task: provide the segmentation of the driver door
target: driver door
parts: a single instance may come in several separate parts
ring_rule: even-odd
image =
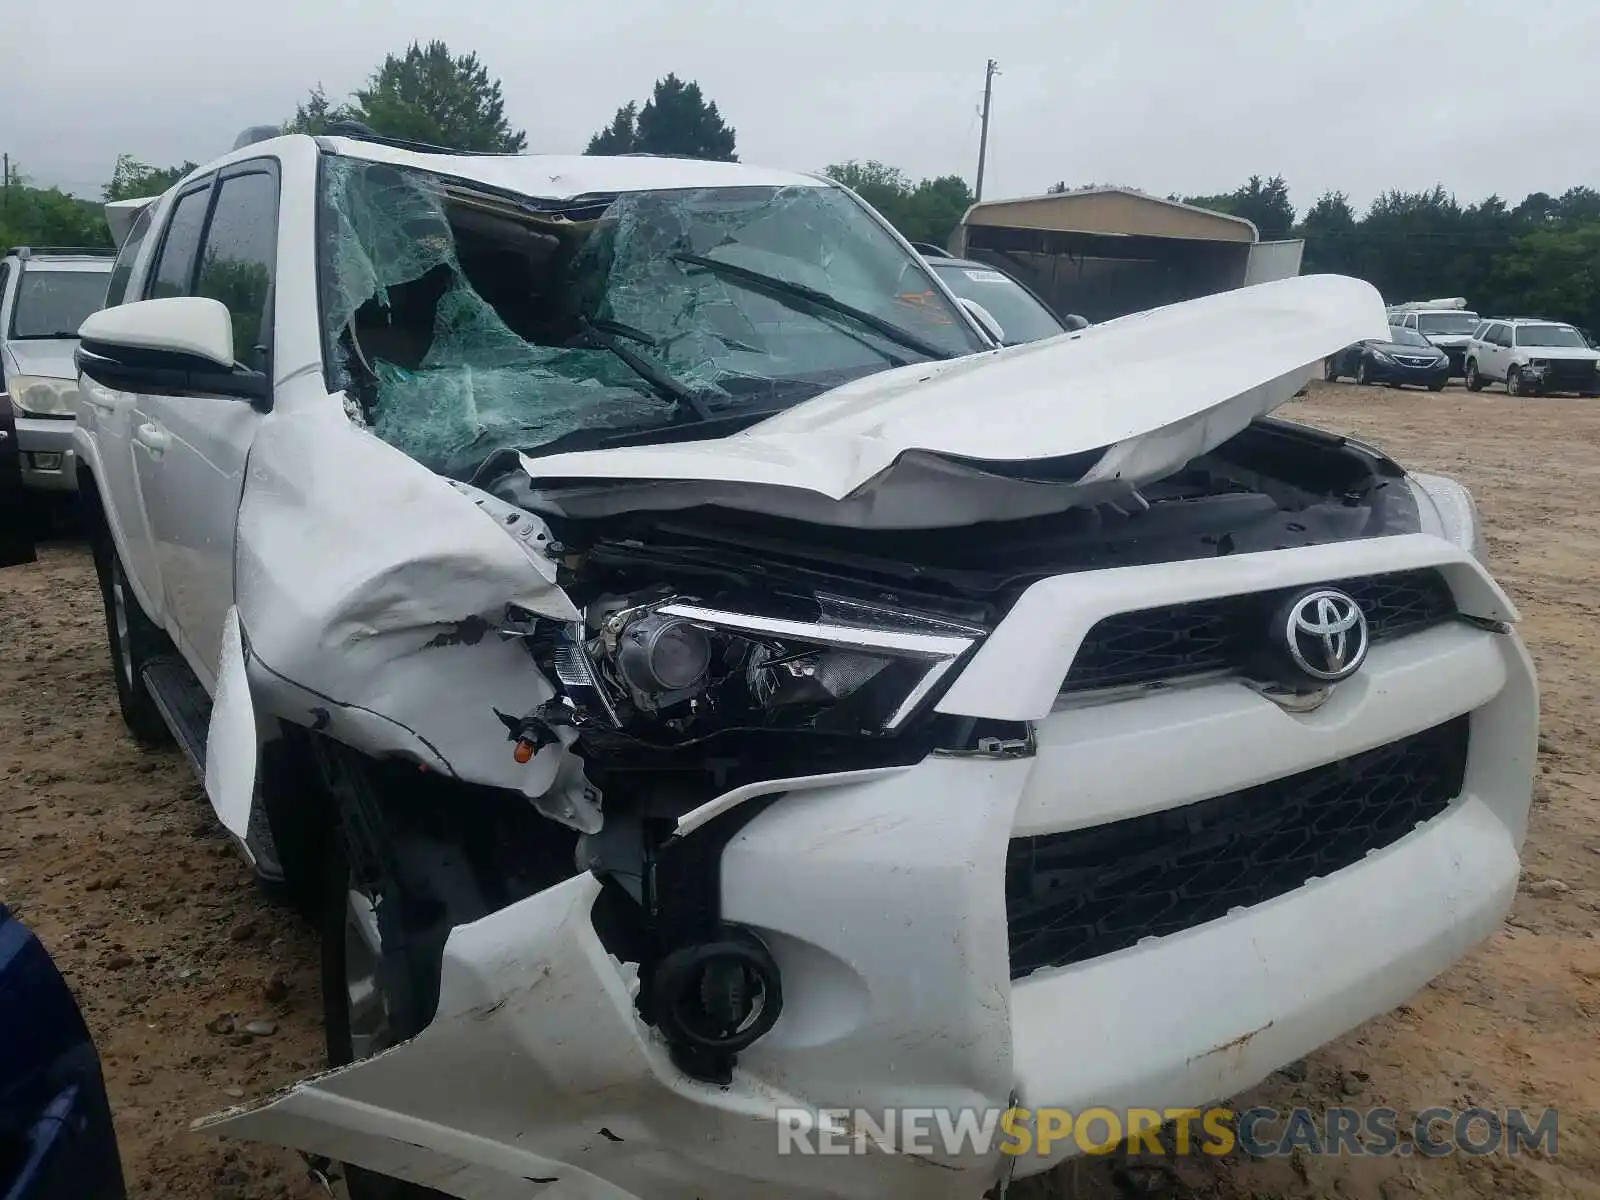
[[[8,396],[0,392],[0,567],[19,565],[34,562],[36,558],[28,496],[23,487],[13,408]]]

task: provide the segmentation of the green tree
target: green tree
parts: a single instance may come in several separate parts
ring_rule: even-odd
[[[1274,240],[1288,237],[1295,222],[1295,211],[1289,197],[1288,185],[1283,176],[1277,175],[1265,180],[1260,175],[1252,175],[1245,184],[1233,192],[1220,195],[1185,197],[1184,202],[1194,206],[1245,218],[1256,224],[1261,240]]]
[[[197,167],[196,163],[189,161],[167,168],[152,167],[129,154],[122,154],[117,157],[111,180],[103,187],[103,199],[109,201],[140,198],[160,195]]]
[[[592,136],[585,151],[586,155],[620,155],[636,152],[638,136],[637,131],[638,105],[631,101],[616,111],[611,125]]]
[[[1350,274],[1356,263],[1357,218],[1346,194],[1340,191],[1325,192],[1307,211],[1296,234],[1307,241],[1302,268],[1308,273]]]
[[[335,104],[327,95],[320,82],[310,93],[306,102],[297,106],[296,115],[284,124],[284,132],[322,135],[331,123],[337,120],[354,119],[349,104]]]
[[[910,241],[947,245],[956,226],[973,202],[972,191],[963,177],[953,175],[914,182],[899,169],[874,160],[849,161],[828,166],[822,173],[847,186],[881,214]]]
[[[515,153],[526,149],[526,133],[511,128],[505,116],[501,83],[491,78],[475,53],[453,56],[444,42],[435,40],[424,46],[414,41],[402,55],[390,54],[348,103],[334,103],[318,84],[285,127],[290,132],[322,133],[333,120],[356,119],[381,135],[469,151]]]
[[[651,98],[640,107],[631,102],[618,109],[609,125],[592,136],[584,153],[595,155],[638,153],[679,156],[707,160],[736,162],[736,131],[725,123],[715,103],[706,100],[697,82],[680,80],[674,73],[656,81]]]
[[[83,247],[105,247],[113,244],[99,203],[73,196],[56,187],[40,188],[33,186],[14,168],[0,199],[0,247],[25,244]]]

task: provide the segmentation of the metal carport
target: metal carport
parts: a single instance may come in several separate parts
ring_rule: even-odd
[[[950,249],[953,254],[995,264],[1023,279],[1060,313],[1076,312],[1094,321],[1298,273],[1303,241],[1260,242],[1256,226],[1246,219],[1203,209],[1124,188],[1095,187],[1031,197],[981,202],[970,207],[952,235]]]

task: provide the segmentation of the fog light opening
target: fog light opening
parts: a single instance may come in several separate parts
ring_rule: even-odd
[[[783,1007],[780,971],[765,945],[749,932],[732,930],[720,939],[681,948],[662,958],[655,972],[652,989],[659,1026],[680,1069],[695,1078],[720,1083],[729,1083],[735,1056],[773,1028]]]

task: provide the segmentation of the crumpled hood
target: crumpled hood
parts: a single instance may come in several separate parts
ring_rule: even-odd
[[[1600,361],[1600,352],[1591,349],[1575,347],[1545,347],[1530,346],[1521,348],[1531,360],[1542,359],[1546,360],[1569,361],[1579,360],[1592,362]]]
[[[886,528],[930,527],[1035,515],[1122,494],[1178,469],[1289,399],[1330,353],[1355,342],[1387,335],[1388,325],[1381,297],[1368,283],[1341,276],[1304,276],[1249,287],[1123,317],[1075,333],[946,362],[913,365],[864,377],[782,412],[738,434],[712,440],[521,458],[530,484],[516,499],[533,507],[573,517],[716,504],[828,524]]]
[[[16,373],[50,378],[75,380],[78,374],[73,356],[78,344],[77,339],[53,339],[14,339],[5,343]]]

